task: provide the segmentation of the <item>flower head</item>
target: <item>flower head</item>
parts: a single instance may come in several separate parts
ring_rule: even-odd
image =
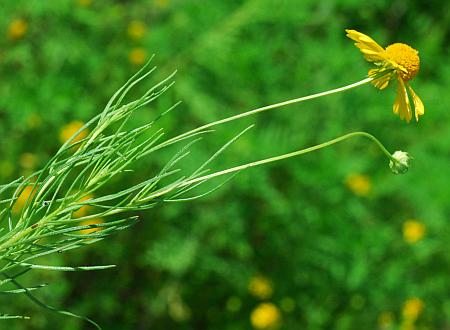
[[[134,40],[138,40],[143,38],[146,32],[146,26],[144,22],[138,20],[134,20],[130,22],[128,26],[127,31],[129,38],[133,39]]]
[[[19,164],[20,164],[22,168],[27,169],[31,169],[35,168],[35,167],[38,162],[38,158],[35,154],[29,153],[24,153],[20,156],[19,160]]]
[[[34,186],[30,185],[24,188],[20,193],[17,198],[12,209],[13,213],[19,213],[22,209],[27,203],[29,199],[33,198],[34,195],[36,191],[34,190]]]
[[[380,314],[378,318],[378,324],[381,329],[387,329],[391,327],[394,322],[394,315],[390,312],[385,311]]]
[[[253,310],[251,314],[250,319],[252,326],[256,329],[272,329],[277,327],[280,323],[281,317],[279,310],[274,304],[270,303],[261,303]]]
[[[416,297],[406,300],[403,306],[402,313],[404,318],[409,320],[414,321],[419,317],[424,308],[424,304],[422,300]]]
[[[407,172],[409,168],[409,163],[411,158],[407,152],[399,151],[395,151],[392,155],[393,159],[395,160],[390,160],[389,165],[389,166],[394,174],[403,174]]]
[[[9,24],[7,34],[9,39],[13,40],[17,40],[23,37],[26,33],[28,29],[28,25],[26,21],[22,19],[15,19]]]
[[[265,277],[261,275],[257,275],[253,277],[252,277],[249,283],[248,288],[250,293],[254,296],[260,299],[265,299],[270,298],[273,292],[273,289],[270,281]]]
[[[92,0],[78,0],[78,4],[81,6],[86,7],[90,6],[92,2]]]
[[[94,226],[97,225],[104,223],[104,220],[101,218],[95,218],[93,219],[87,220],[80,223],[81,226],[88,226],[93,225],[91,226],[93,227],[80,230],[79,233],[84,235],[94,233],[102,230],[102,228]]]
[[[375,64],[376,68],[369,70],[368,75],[373,78],[372,84],[379,89],[385,89],[391,81],[397,81],[397,95],[394,102],[393,108],[393,112],[408,122],[412,119],[412,110],[410,100],[412,98],[416,121],[418,121],[420,116],[424,114],[424,106],[421,100],[407,82],[415,77],[420,68],[420,59],[417,51],[408,45],[401,43],[395,43],[385,48],[385,49],[368,36],[355,30],[346,30],[348,37],[356,42],[355,46],[359,48],[366,60]]]
[[[72,121],[61,128],[59,136],[60,140],[61,143],[65,143],[68,140],[79,130],[84,126],[84,123],[80,121]],[[87,129],[81,131],[73,138],[72,143],[75,143],[80,141],[87,137],[88,133]]]
[[[371,189],[372,184],[369,176],[361,174],[354,173],[356,174],[351,174],[346,178],[345,182],[348,187],[355,195],[362,196],[367,196],[369,193]]]
[[[79,217],[83,217],[87,215],[92,207],[91,205],[87,204],[85,204],[78,209],[73,212],[73,216],[78,218]],[[80,199],[79,202],[80,203],[86,202],[93,198],[94,196],[89,194]]]
[[[415,220],[408,220],[403,223],[403,236],[406,242],[412,244],[422,239],[425,234],[426,229],[425,225]]]
[[[147,59],[147,53],[145,49],[141,48],[134,48],[130,51],[129,56],[129,61],[134,65],[142,65]]]

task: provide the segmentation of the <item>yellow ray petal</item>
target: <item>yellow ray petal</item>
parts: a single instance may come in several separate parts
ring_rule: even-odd
[[[372,82],[373,85],[381,90],[385,89],[388,85],[389,83],[392,79],[392,71],[388,70],[384,68],[377,68],[375,69],[370,69],[368,73],[368,76],[374,78]]]
[[[396,99],[395,99],[393,107],[393,111],[394,113],[399,115],[400,119],[404,119],[409,123],[412,117],[412,113],[410,104],[407,92],[405,85],[403,81],[400,77],[397,78],[398,82]]]
[[[354,30],[346,29],[347,37],[355,41],[356,41],[355,46],[359,48],[362,53],[367,61],[372,62],[384,61],[386,58],[384,49],[370,37],[364,34]]]
[[[414,91],[409,85],[407,85],[410,92],[413,100],[415,113],[416,121],[418,121],[420,116],[424,114],[424,106],[422,101],[421,100]]]

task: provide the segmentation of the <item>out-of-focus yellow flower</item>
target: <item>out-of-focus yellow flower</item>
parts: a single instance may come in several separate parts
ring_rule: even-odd
[[[101,218],[93,218],[95,219],[91,219],[81,222],[80,225],[84,226],[91,225],[100,224],[104,223],[104,220]],[[80,230],[79,233],[85,235],[83,234],[88,234],[103,230],[99,227],[93,227],[95,228],[91,228]]]
[[[154,0],[154,2],[155,6],[162,9],[167,7],[168,6],[170,1],[168,0]]]
[[[15,204],[13,206],[13,210],[12,208],[13,213],[19,213],[25,205],[29,198],[34,194],[33,190],[34,186],[26,186],[20,194],[16,200]]]
[[[61,128],[59,138],[60,136],[60,143],[64,143],[70,138],[80,129],[84,126],[84,123],[80,121],[72,121],[66,125]],[[87,137],[88,133],[88,129],[85,129],[79,133],[72,141],[72,143],[75,143],[80,141]]]
[[[88,211],[93,207],[89,205],[85,205],[72,213],[73,217],[78,217],[76,218],[82,217],[88,214]],[[79,202],[84,202],[93,198],[95,196],[91,195],[86,195],[88,196],[84,196]]]
[[[78,5],[86,7],[90,6],[92,4],[92,0],[77,0]]]
[[[412,119],[412,111],[410,103],[410,97],[412,98],[415,114],[416,121],[418,121],[420,116],[424,114],[424,105],[413,89],[409,86],[408,81],[414,78],[418,72],[420,67],[420,59],[417,51],[408,45],[401,43],[395,43],[389,46],[384,49],[370,37],[364,34],[354,30],[346,30],[348,37],[356,42],[355,46],[359,48],[366,60],[375,64],[376,68],[369,70],[368,75],[374,79],[372,82],[374,86],[382,90],[388,86],[391,81],[397,81],[397,95],[393,107],[393,112],[408,122]]]
[[[408,220],[403,223],[403,236],[405,241],[411,244],[412,244],[422,239],[425,233],[426,229],[425,225],[415,220]]]
[[[261,303],[253,310],[251,314],[250,319],[252,326],[256,329],[273,329],[277,327],[280,323],[281,319],[281,315],[278,308],[274,304],[270,303]]]
[[[41,117],[37,114],[35,113],[33,113],[29,115],[27,119],[27,124],[29,128],[36,128],[42,125],[42,121]]]
[[[380,314],[378,318],[378,324],[381,329],[385,329],[390,327],[393,325],[394,321],[394,317],[393,313],[385,311]]]
[[[359,196],[367,196],[369,193],[371,189],[372,184],[369,176],[361,174],[351,174],[346,178],[345,182],[348,188],[355,194]]]
[[[169,299],[168,304],[168,313],[169,315],[174,321],[179,322],[184,322],[188,321],[191,317],[191,309],[185,304],[181,298],[175,297],[170,297],[173,299]]]
[[[424,304],[422,300],[416,297],[406,300],[403,306],[402,313],[404,319],[414,322],[419,316],[423,310],[424,308]]]
[[[399,330],[415,330],[417,329],[415,325],[413,325],[415,324],[408,321],[405,322],[402,322],[399,328]]]
[[[28,29],[28,25],[26,21],[22,19],[15,19],[9,24],[7,34],[9,39],[13,40],[17,40],[22,38],[26,33]]]
[[[129,62],[135,65],[140,65],[144,64],[148,57],[148,55],[145,49],[141,48],[134,48],[130,51],[129,56]]]
[[[138,40],[142,38],[145,34],[147,28],[144,22],[138,20],[134,20],[133,22],[132,20],[128,26],[127,31],[129,37],[134,40]]]
[[[260,299],[266,299],[270,298],[273,292],[273,288],[271,282],[265,277],[261,275],[256,275],[251,278],[248,287],[249,292],[255,297],[259,298]]]
[[[29,153],[25,153],[20,156],[19,161],[20,166],[26,169],[34,169],[38,161],[38,159],[35,154]]]

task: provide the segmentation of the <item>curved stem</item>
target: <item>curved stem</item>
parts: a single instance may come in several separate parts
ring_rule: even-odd
[[[371,82],[374,78],[369,77],[355,83],[334,89],[306,96],[285,101],[265,106],[245,112],[229,117],[206,124],[184,133],[180,135],[174,137],[162,143],[155,147],[153,151],[163,147],[171,144],[185,137],[198,132],[212,127],[218,125],[232,121],[266,111],[297,103],[333,94],[345,91]]]
[[[321,149],[332,145],[353,137],[358,136],[363,136],[368,138],[372,140],[390,160],[395,160],[386,148],[382,144],[379,140],[372,135],[368,133],[364,132],[353,132],[342,136],[320,144],[307,148],[288,153],[278,156],[272,157],[257,161],[238,166],[224,170],[200,177],[181,183],[180,187],[186,186],[197,182],[210,179],[219,176],[231,173],[253,167],[282,160],[300,155]]]
[[[368,138],[377,145],[384,154],[391,160],[396,161],[394,157],[390,153],[377,138],[370,134],[365,132],[353,132],[314,146],[278,156],[268,158],[234,167],[189,180],[177,183],[174,184],[158,192],[149,196],[140,202],[144,202],[165,194],[175,189],[184,187],[196,183],[214,178],[220,176],[240,171],[246,169],[286,159],[304,154],[330,146],[356,136],[362,136]]]

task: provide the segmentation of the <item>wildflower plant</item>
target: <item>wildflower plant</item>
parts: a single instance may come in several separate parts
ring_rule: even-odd
[[[154,103],[173,85],[174,73],[154,85],[138,99],[130,102],[125,101],[129,92],[153,73],[156,68],[149,68],[150,61],[115,93],[101,112],[76,131],[61,147],[42,169],[28,176],[0,186],[0,283],[0,289],[3,294],[24,294],[40,306],[59,313],[84,319],[99,328],[95,322],[87,318],[50,306],[35,295],[44,285],[25,286],[21,284],[22,276],[35,268],[49,271],[87,271],[111,268],[115,265],[76,266],[72,265],[47,265],[40,262],[43,257],[72,250],[95,243],[138,222],[137,211],[149,209],[166,202],[191,201],[206,195],[220,187],[234,175],[245,169],[283,160],[321,149],[354,137],[364,137],[375,143],[390,162],[390,166],[395,173],[404,173],[410,164],[408,154],[401,152],[392,154],[371,134],[364,132],[352,132],[314,146],[217,171],[210,171],[211,163],[254,125],[248,127],[231,139],[188,175],[181,175],[180,164],[188,156],[195,143],[212,133],[214,127],[246,117],[293,104],[346,91],[371,82],[378,87],[382,78],[385,85],[389,80],[372,74],[358,82],[339,88],[262,107],[209,123],[169,138],[164,130],[158,127],[158,121],[177,107],[179,103],[175,104],[148,123],[129,129],[127,123],[135,112]],[[109,183],[118,176],[126,176],[136,162],[143,161],[143,157],[158,157],[158,151],[177,144],[180,150],[153,176],[113,192],[106,192]],[[390,78],[394,75],[403,79],[402,68],[382,62],[379,70]],[[193,194],[205,183],[222,176],[227,176],[224,181],[215,185],[213,189]],[[0,319],[24,318],[28,316],[1,314]],[[279,320],[278,311],[270,306],[273,320]],[[90,212],[80,212],[88,207]],[[362,41],[367,42],[365,38],[358,36]],[[421,109],[416,107],[416,116]]]
[[[348,29],[346,31],[349,38],[355,41],[355,46],[359,48],[366,60],[375,64],[376,68],[369,70],[368,75],[373,78],[372,84],[381,90],[385,89],[391,81],[397,80],[397,93],[393,108],[393,112],[398,115],[403,120],[410,121],[412,117],[412,111],[410,103],[409,94],[411,95],[413,102],[416,121],[418,121],[420,116],[424,114],[424,106],[421,100],[407,82],[414,78],[420,69],[420,60],[418,51],[406,44],[400,43],[395,43],[389,46],[384,49],[370,37],[360,32]]]

